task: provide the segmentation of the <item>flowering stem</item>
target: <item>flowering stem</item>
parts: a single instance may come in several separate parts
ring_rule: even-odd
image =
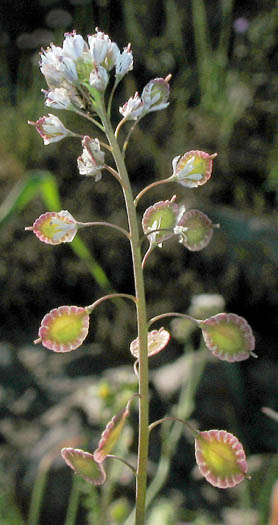
[[[137,206],[138,203],[142,196],[148,191],[154,187],[164,183],[173,182],[169,180],[171,179],[169,178],[167,179],[165,179],[157,181],[154,182],[142,189],[136,197],[134,201],[134,205]]]
[[[93,222],[87,222],[85,223],[81,222],[77,222],[78,227],[80,228],[92,226],[107,226],[111,228],[115,229],[120,232],[124,235],[130,240],[130,234],[124,229],[114,224],[105,222],[106,221],[95,221]],[[33,227],[28,227],[28,229],[32,228]]]
[[[144,525],[145,521],[145,510],[147,471],[148,452],[149,432],[148,427],[149,421],[148,366],[147,337],[147,323],[146,310],[145,291],[143,273],[141,266],[141,252],[138,225],[131,187],[123,156],[117,141],[110,121],[103,105],[102,108],[101,116],[107,137],[111,146],[114,159],[123,184],[123,189],[128,219],[130,235],[130,241],[133,263],[134,281],[135,285],[137,316],[137,325],[140,350],[139,357],[139,434],[136,487],[136,498],[135,525]]]

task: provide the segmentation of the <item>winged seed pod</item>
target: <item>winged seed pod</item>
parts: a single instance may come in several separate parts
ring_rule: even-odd
[[[129,401],[126,406],[112,418],[107,425],[103,433],[99,442],[98,447],[94,453],[95,462],[96,461],[101,463],[106,457],[112,451],[116,444],[118,440],[124,425],[129,414],[129,407],[131,401]]]
[[[197,150],[193,150],[186,153],[182,156],[175,157],[172,162],[173,170],[173,174],[170,179],[179,183],[188,188],[195,188],[206,183],[210,179],[212,171],[213,159],[217,156],[217,152],[211,155],[205,152]]]
[[[212,237],[213,233],[213,225],[210,219],[203,213],[198,210],[193,209],[183,213],[177,225],[174,229],[175,234],[181,234],[179,242],[183,244],[185,247],[191,251],[199,251],[205,248],[209,243]]]
[[[176,225],[179,212],[179,208],[175,201],[176,195],[171,200],[161,201],[149,207],[145,212],[142,219],[142,227],[145,234],[148,238],[151,244],[157,244],[161,247],[162,242],[172,237],[174,232],[174,228]],[[162,229],[161,233],[158,231],[150,232],[161,229]]]
[[[68,352],[80,347],[88,333],[89,325],[89,316],[85,308],[76,306],[61,306],[47,313],[42,320],[39,332],[39,338],[34,341],[34,345],[40,343],[47,348],[56,352]]]
[[[246,478],[247,468],[246,456],[242,445],[234,435],[222,430],[200,431],[195,439],[195,455],[197,464],[201,473],[209,483],[216,487],[223,489],[233,487],[238,484]]]
[[[148,332],[148,356],[150,357],[161,352],[169,342],[171,337],[169,332],[163,328],[159,328],[159,330],[153,330],[150,332]],[[139,358],[139,341],[138,337],[132,341],[131,340],[130,347],[130,351],[133,357]]]
[[[148,358],[158,353],[168,345],[170,338],[170,333],[162,327],[158,330],[154,330],[148,333]],[[139,358],[139,339],[137,338],[131,342],[130,347],[130,352],[135,358]]]
[[[76,474],[81,476],[86,481],[94,485],[101,485],[105,482],[106,478],[106,474],[102,465],[102,464],[96,461],[93,454],[84,451],[79,449],[69,448],[63,448],[61,451],[61,455],[67,464]]]
[[[251,356],[258,357],[253,352],[255,345],[255,339],[251,328],[245,319],[242,317],[232,313],[220,313],[198,323],[203,335],[206,346],[212,353],[214,355],[220,359],[231,362],[241,361],[249,358]]]
[[[59,212],[47,212],[36,219],[32,226],[24,228],[27,230],[32,231],[39,239],[41,241],[48,244],[55,245],[67,242],[71,242],[74,238],[77,232],[78,227],[76,222],[72,215],[67,210],[63,210]]]

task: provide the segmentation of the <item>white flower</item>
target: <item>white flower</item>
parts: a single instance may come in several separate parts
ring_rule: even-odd
[[[109,77],[107,72],[105,68],[101,66],[96,66],[92,71],[90,75],[90,79],[89,81],[90,85],[96,89],[96,90],[101,92],[105,91],[107,85],[109,80]]]
[[[65,39],[63,43],[63,55],[68,57],[70,58],[75,62],[79,60],[82,56],[84,52],[88,52],[89,49],[87,43],[86,43],[81,35],[76,34],[76,33],[75,29],[72,33],[65,33]]]
[[[61,140],[67,136],[72,135],[72,132],[65,127],[58,117],[54,115],[50,114],[48,116],[44,116],[35,122],[28,121],[29,124],[34,125],[36,129],[43,139],[45,146],[53,142],[56,142]]]
[[[116,62],[117,57],[120,53],[118,46],[110,40],[109,36],[100,31],[96,28],[97,33],[93,35],[88,35],[88,39],[90,51],[93,61],[97,65],[101,65],[109,71],[113,68]]]
[[[129,99],[123,106],[119,108],[120,113],[128,120],[137,120],[144,112],[144,104],[141,98],[138,93],[137,91],[134,96]]]
[[[126,73],[127,73],[133,69],[133,57],[130,44],[125,48],[124,47],[124,51],[117,56],[116,61],[116,70],[115,75],[117,80],[120,81]]]
[[[56,109],[73,110],[74,106],[79,108],[83,108],[83,102],[74,89],[56,88],[50,91],[42,90],[45,95],[45,105]]]
[[[95,180],[96,182],[100,180],[102,175],[101,172],[104,166],[104,153],[100,149],[100,144],[98,139],[92,139],[88,136],[84,136],[82,141],[83,151],[81,156],[77,160],[80,175],[95,176]]]
[[[78,77],[76,68],[74,62],[70,57],[64,56],[62,48],[54,46],[53,44],[50,44],[50,47],[45,50],[41,53],[41,57],[40,68],[42,73],[45,77],[48,84],[51,89],[58,87],[62,87],[62,83],[65,82],[70,84],[74,84],[78,81]]]

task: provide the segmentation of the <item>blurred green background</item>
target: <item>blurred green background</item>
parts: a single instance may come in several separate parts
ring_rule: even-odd
[[[107,229],[85,229],[71,245],[50,247],[23,230],[45,211],[67,209],[79,221],[106,220],[126,227],[123,199],[118,183],[107,173],[99,184],[78,174],[76,160],[83,150],[77,138],[46,146],[28,122],[48,113],[41,90],[47,88],[38,66],[40,49],[52,42],[60,46],[65,32],[75,29],[84,36],[94,33],[97,26],[122,48],[131,41],[135,68],[124,80],[116,92],[113,114],[115,125],[119,120],[118,107],[153,78],[172,74],[170,108],[144,118],[133,134],[127,153],[127,163],[135,194],[152,181],[169,177],[173,158],[192,149],[218,153],[211,182],[198,190],[188,190],[176,185],[163,185],[147,193],[138,205],[138,218],[153,203],[174,196],[188,208],[199,208],[220,226],[206,250],[194,253],[171,241],[152,253],[145,270],[149,317],[168,311],[187,312],[196,294],[220,294],[226,300],[226,310],[246,317],[255,332],[258,359],[231,365],[207,356],[206,370],[200,372],[189,413],[201,429],[223,428],[239,436],[250,459],[251,481],[229,491],[217,490],[195,475],[193,445],[183,431],[173,455],[168,479],[154,499],[149,518],[151,525],[184,523],[267,524],[270,519],[270,498],[278,474],[278,422],[262,413],[263,406],[278,410],[277,310],[278,302],[277,269],[278,254],[277,211],[278,171],[277,127],[278,103],[277,49],[278,3],[273,0],[187,0],[116,1],[112,0],[14,0],[2,0],[0,8],[1,113],[0,140],[1,313],[0,364],[0,518],[3,525],[65,523],[72,477],[59,458],[59,449],[67,442],[93,449],[107,421],[125,402],[136,387],[128,345],[136,336],[134,309],[124,302],[106,304],[94,312],[89,337],[81,348],[69,355],[56,355],[32,344],[44,314],[62,304],[88,305],[108,290],[133,293],[132,267],[126,239]],[[172,325],[174,335],[168,348],[151,362],[151,420],[165,416],[178,401],[178,385],[185,389],[190,377],[188,361],[198,352],[200,341],[195,333],[180,335],[178,326]],[[109,523],[122,523],[133,498],[133,484],[126,474],[112,471],[113,485],[103,496],[81,484],[77,523],[99,524],[97,510],[107,502]],[[53,110],[69,129],[100,138],[99,132],[73,115]],[[129,448],[131,458],[136,452],[136,412],[120,446]],[[154,475],[159,457],[160,431],[150,441],[150,480]],[[182,358],[185,377],[173,382],[175,375]],[[111,507],[111,494],[116,503]]]

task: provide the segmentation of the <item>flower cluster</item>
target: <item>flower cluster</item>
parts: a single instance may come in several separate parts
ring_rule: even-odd
[[[96,34],[88,36],[87,42],[75,31],[65,34],[65,38],[63,42],[62,47],[58,47],[53,44],[41,53],[40,69],[46,80],[50,90],[45,93],[48,106],[54,104],[59,109],[70,109],[73,107],[81,107],[85,104],[82,95],[82,87],[86,87],[90,86],[99,91],[104,91],[109,81],[109,73],[115,66],[115,73],[116,81],[119,82],[124,76],[129,71],[133,68],[133,58],[130,44],[121,53],[116,43],[112,42],[108,36],[96,28]]]

